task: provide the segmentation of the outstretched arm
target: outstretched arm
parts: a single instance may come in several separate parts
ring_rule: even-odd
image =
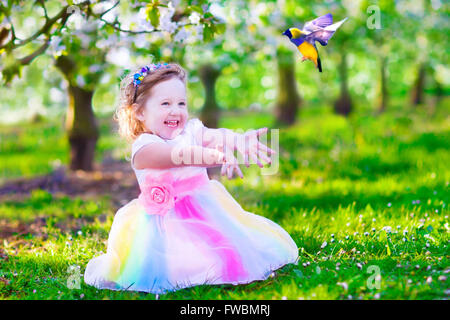
[[[236,150],[240,153],[244,160],[245,165],[249,168],[249,159],[251,159],[262,168],[263,166],[260,160],[270,164],[271,162],[270,158],[265,153],[273,154],[276,152],[265,145],[258,140],[259,136],[267,133],[268,128],[262,128],[255,130],[250,130],[242,134],[237,133],[231,130],[225,128],[213,129],[202,126],[202,130],[198,130],[195,137],[198,144],[208,148],[217,149],[223,152],[229,157]]]
[[[201,129],[196,132],[195,138],[198,144],[208,148],[216,149],[220,149],[224,146],[225,139],[233,139],[238,134],[231,130],[224,128],[213,129],[213,128],[202,127]]]
[[[221,151],[200,146],[184,146],[180,147],[176,145],[172,146],[161,142],[153,142],[146,145],[136,152],[132,160],[135,168],[140,169],[150,168],[155,169],[162,169],[175,167],[188,166],[213,167],[222,165],[225,160],[225,156]]]
[[[249,167],[249,159],[251,159],[263,169],[263,165],[260,160],[270,164],[271,160],[269,156],[266,155],[266,153],[272,154],[276,152],[257,140],[259,136],[266,133],[268,129],[267,128],[263,128],[256,130],[250,130],[243,134],[236,133],[231,130],[223,128],[215,129],[204,127],[197,131],[195,137],[197,144],[207,148],[216,149],[223,152],[226,160],[221,169],[221,176],[227,174],[228,178],[231,179],[234,171],[243,179],[243,174],[239,167],[239,162],[234,155],[234,151],[237,150],[247,167]]]

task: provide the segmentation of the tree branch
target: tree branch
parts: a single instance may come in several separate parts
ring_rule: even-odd
[[[43,27],[36,32],[31,36],[16,43],[13,42],[18,39],[15,35],[14,30],[13,24],[11,22],[12,39],[5,44],[0,46],[0,49],[5,48],[12,50],[19,47],[24,45],[38,38],[42,34],[47,34],[51,28],[61,17],[63,22],[67,21],[67,19],[72,13],[68,13],[69,4],[68,6],[63,7],[58,14],[51,18],[46,17],[46,21]],[[79,6],[83,6],[90,3],[90,1],[85,1],[77,5]]]
[[[113,6],[102,13],[100,14],[100,18],[101,18],[110,11],[114,9],[120,2],[120,0],[116,2]]]
[[[50,43],[50,38],[47,38],[43,45],[36,50],[36,51],[29,55],[23,58],[17,59],[18,62],[23,65],[27,65],[32,62],[32,60],[43,53],[49,47]]]
[[[44,15],[47,21],[49,19],[46,7],[45,6],[44,0],[38,0],[36,1],[40,4],[44,11]]]
[[[100,18],[101,21],[110,26],[116,30],[122,32],[132,34],[149,34],[154,32],[163,31],[158,29],[149,30],[145,30],[135,31],[126,29],[122,29],[120,26],[120,23],[111,23],[106,20],[105,20],[102,18]]]
[[[140,30],[136,31],[127,29],[122,29],[120,25],[120,21],[119,23],[116,18],[115,22],[112,23],[104,19],[103,16],[107,13],[114,9],[120,2],[120,0],[118,0],[112,7],[97,15],[93,15],[96,17],[101,21],[118,31],[130,34],[150,34],[156,32],[162,32],[163,30],[156,29],[150,30]],[[195,25],[191,23],[187,23],[182,26],[191,25]]]
[[[100,20],[106,24],[112,27],[116,30],[122,32],[132,34],[150,34],[156,32],[161,32],[164,31],[159,29],[147,30],[142,30],[136,31],[127,29],[123,29],[120,27],[120,23],[116,22],[117,23],[112,23],[107,21],[102,18]],[[182,27],[189,25],[197,25],[192,23],[187,23],[181,26],[184,26]]]

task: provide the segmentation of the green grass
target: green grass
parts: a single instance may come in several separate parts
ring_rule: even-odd
[[[55,120],[43,121],[35,123],[28,123],[20,126],[16,125],[0,126],[0,183],[4,182],[8,179],[23,177],[31,177],[50,173],[57,167],[68,162],[69,156],[69,146],[67,138],[65,134],[62,122]],[[99,122],[100,137],[97,144],[95,159],[98,162],[102,161],[105,153],[110,152],[114,155],[123,153],[124,143],[117,135],[112,134],[110,119],[101,118]]]
[[[243,168],[245,179],[221,181],[245,209],[267,217],[286,229],[300,248],[300,264],[284,266],[274,278],[245,285],[198,286],[163,295],[159,299],[322,299],[449,299],[449,226],[448,222],[450,143],[449,111],[446,105],[432,115],[420,110],[394,109],[383,115],[357,114],[347,119],[332,114],[325,108],[303,109],[296,126],[280,129],[280,166],[276,175],[262,176],[258,167]],[[67,268],[78,265],[81,275],[89,259],[105,251],[107,239],[115,211],[109,198],[87,199],[51,195],[43,191],[36,191],[21,201],[5,201],[0,204],[0,221],[5,221],[10,225],[24,223],[32,226],[39,219],[45,219],[38,227],[40,233],[25,233],[16,241],[2,243],[3,257],[0,261],[0,298],[5,299],[156,299],[154,294],[98,290],[81,282],[81,289],[68,289],[67,284],[70,275],[77,274]],[[0,159],[4,179],[20,176],[32,176],[52,171],[49,162],[56,158],[67,162],[67,146],[59,126],[45,123],[21,129],[6,127],[0,128],[2,136]],[[244,129],[272,125],[272,118],[266,114],[248,114],[242,117],[224,117],[220,125],[237,130],[245,123]],[[114,153],[118,141],[105,123],[98,159],[106,151]],[[373,269],[380,271],[380,288],[370,286],[374,277]]]

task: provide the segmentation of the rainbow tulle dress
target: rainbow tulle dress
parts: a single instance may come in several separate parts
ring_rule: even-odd
[[[298,263],[298,248],[287,232],[277,224],[267,218],[245,211],[234,199],[220,182],[209,178],[205,168],[192,166],[166,169],[134,169],[141,189],[141,194],[116,212],[109,236],[106,253],[89,261],[84,274],[84,279],[87,284],[103,289],[140,291],[159,294],[197,285],[210,284],[243,284],[258,280],[267,279],[273,271],[289,263]],[[165,140],[155,135],[144,133],[137,138],[132,147],[132,157],[142,146],[155,141],[165,141],[169,143],[188,143],[195,144],[194,133],[203,125],[199,119],[191,119],[187,123],[182,133],[172,140]]]

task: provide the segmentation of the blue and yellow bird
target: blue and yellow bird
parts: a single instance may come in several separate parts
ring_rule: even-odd
[[[286,30],[283,34],[289,37],[290,41],[296,46],[302,55],[302,62],[308,59],[314,62],[315,66],[322,72],[321,62],[315,42],[318,41],[322,46],[326,46],[329,40],[337,29],[348,19],[346,18],[334,24],[332,14],[328,13],[311,21],[306,22],[302,30],[294,27]]]

